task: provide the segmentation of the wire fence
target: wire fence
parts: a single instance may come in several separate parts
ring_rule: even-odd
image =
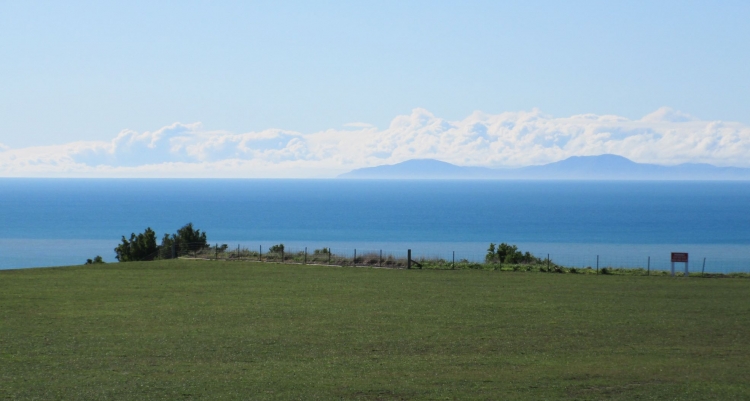
[[[437,269],[441,270],[464,269],[481,269],[492,270],[614,275],[667,275],[684,276],[687,270],[689,276],[727,276],[750,277],[750,261],[711,259],[707,257],[693,256],[688,263],[671,263],[670,255],[618,257],[604,255],[556,254],[532,255],[530,259],[516,262],[500,261],[485,254],[445,251],[438,255],[421,254],[417,251],[406,249],[398,251],[378,249],[348,249],[291,247],[280,244],[268,247],[257,246],[218,244],[206,246],[199,244],[191,244],[181,250],[173,249],[172,257],[232,261],[251,261],[271,263],[352,266],[405,269]],[[162,250],[159,255],[168,253]]]

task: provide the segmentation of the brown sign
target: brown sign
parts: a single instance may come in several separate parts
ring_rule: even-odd
[[[677,253],[673,252],[672,254],[671,252],[671,262],[683,262],[687,263],[688,261],[688,253]]]

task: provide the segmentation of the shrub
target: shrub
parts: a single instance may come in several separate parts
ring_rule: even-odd
[[[269,248],[269,252],[274,253],[280,253],[284,251],[284,245],[283,243],[281,244],[274,245]]]
[[[104,262],[102,257],[98,255],[93,258],[93,260],[88,258],[85,264],[87,265],[96,264],[103,264],[107,262]]]

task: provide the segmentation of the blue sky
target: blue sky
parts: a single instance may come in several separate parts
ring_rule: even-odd
[[[643,134],[643,129],[666,135],[671,129],[697,136],[713,121],[732,123],[732,130],[711,134],[716,148],[728,134],[743,143],[725,152],[642,155],[639,161],[704,161],[719,164],[730,152],[740,165],[748,149],[745,136],[750,119],[750,3],[746,1],[698,2],[577,1],[471,2],[410,1],[388,2],[138,2],[1,2],[0,7],[0,120],[0,175],[22,174],[26,165],[12,165],[9,152],[42,162],[54,154],[80,164],[82,159],[69,153],[75,142],[108,143],[112,154],[115,139],[124,132],[152,135],[177,123],[191,126],[182,135],[198,135],[210,142],[222,135],[269,135],[283,131],[303,142],[310,135],[353,130],[364,142],[375,136],[393,137],[387,132],[395,120],[425,113],[456,127],[477,123],[471,117],[476,110],[498,119],[503,113],[538,112],[552,122],[584,114],[611,115],[637,122],[665,106],[693,116],[693,128],[650,126],[624,134],[609,126],[610,136]],[[526,159],[510,156],[523,148],[510,148],[503,159],[489,154],[461,155],[465,163],[496,166],[544,162],[594,149],[567,149],[555,144],[547,151]],[[441,156],[441,152],[408,152],[425,144],[416,133],[405,148],[390,146],[388,157],[334,164],[335,149],[329,150],[324,175],[353,167],[396,161],[408,156]],[[148,164],[207,161],[166,152],[163,159],[149,159]],[[124,167],[114,155],[85,166]],[[639,153],[615,147],[609,150],[638,160]],[[222,151],[228,160],[247,160],[236,152]],[[80,175],[94,174],[82,167]]]

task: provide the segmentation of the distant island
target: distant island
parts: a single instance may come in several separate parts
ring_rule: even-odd
[[[579,180],[750,180],[750,168],[728,167],[719,167],[708,164],[688,163],[670,166],[634,162],[624,157],[611,154],[605,154],[594,156],[574,156],[561,161],[540,165],[517,168],[496,169],[472,166],[460,166],[433,159],[414,159],[392,165],[385,165],[358,169],[339,175],[338,178],[353,179],[524,179]]]

